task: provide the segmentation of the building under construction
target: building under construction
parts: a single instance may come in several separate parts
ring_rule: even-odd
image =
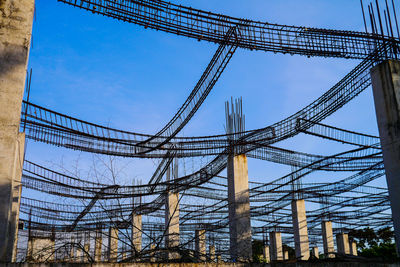
[[[387,228],[394,229],[395,240],[400,240],[400,148],[400,38],[395,2],[391,0],[370,3],[361,0],[361,13],[365,32],[290,26],[233,17],[192,8],[177,0],[172,3],[161,0],[57,0],[67,9],[75,8],[85,16],[103,16],[149,30],[155,30],[192,39],[196,41],[215,43],[216,50],[199,79],[173,117],[155,133],[141,133],[112,128],[71,116],[32,102],[29,98],[31,73],[27,69],[35,6],[34,0],[2,0],[0,4],[0,73],[1,80],[0,113],[0,262],[137,263],[195,262],[200,263],[248,263],[254,261],[254,240],[262,242],[264,263],[294,261],[349,259],[358,261],[357,241],[347,235],[351,231],[368,227],[376,230]],[[284,119],[258,129],[247,129],[241,97],[225,103],[225,133],[205,136],[182,136],[182,131],[202,105],[235,54],[239,49],[311,57],[351,59],[358,64],[311,103]],[[131,159],[153,159],[158,163],[151,176],[133,180],[127,185],[80,177],[51,166],[45,166],[25,157],[25,139],[68,150]],[[330,125],[323,121],[372,86],[379,136]],[[336,144],[340,152],[327,155],[313,154],[281,147],[279,142],[301,135]],[[276,179],[263,182],[255,181],[248,174],[248,158],[289,166],[291,171]],[[340,172],[342,178],[329,182],[320,182],[310,178],[315,172],[328,174]],[[198,168],[188,173],[183,167],[187,160],[196,161]],[[387,187],[374,186],[370,182],[386,178]],[[39,196],[53,196],[54,202]],[[24,190],[37,193],[29,195],[23,194]],[[397,252],[400,253],[400,242],[396,242]]]

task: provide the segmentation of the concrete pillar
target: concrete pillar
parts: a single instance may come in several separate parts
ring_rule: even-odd
[[[322,224],[322,229],[323,245],[325,258],[334,258],[335,256],[334,242],[332,226],[332,222],[330,221],[323,221]]]
[[[16,218],[18,218],[16,209],[12,210],[14,206],[19,206],[19,200],[12,199],[17,196],[13,194],[13,187],[19,183],[21,174],[20,169],[23,163],[23,156],[20,152],[23,148],[23,143],[20,142],[19,129],[21,113],[21,105],[26,77],[27,65],[31,36],[34,8],[34,0],[2,0],[0,6],[0,26],[0,63],[0,125],[1,123],[0,132],[0,262],[8,262],[12,261],[15,244],[15,238],[17,230]],[[16,205],[11,204],[15,201]]]
[[[390,60],[382,63],[372,68],[371,73],[373,93],[381,146],[382,147],[386,178],[391,206],[395,237],[397,250],[397,254],[400,255],[400,193],[400,178],[400,111],[400,61]]]
[[[95,262],[101,262],[102,260],[102,230],[100,229],[99,228],[96,232],[95,243],[95,247],[94,258]]]
[[[108,242],[108,261],[113,262],[117,261],[118,253],[118,236],[119,232],[118,228],[114,227],[109,227]]]
[[[155,256],[155,250],[156,246],[153,244],[151,244],[150,247],[150,256],[149,254],[150,258],[150,262],[154,262],[156,261]]]
[[[28,242],[28,250],[27,254],[28,258],[27,260],[31,262],[50,262],[54,261],[55,257],[55,240],[51,238],[38,238],[32,237]]]
[[[222,257],[223,256],[219,255],[217,257],[217,263],[221,263],[222,261]]]
[[[216,256],[215,251],[215,247],[214,245],[210,245],[209,248],[209,258],[211,262],[215,262]]]
[[[285,249],[284,250],[284,260],[289,260],[289,251]]]
[[[307,224],[305,206],[305,200],[293,200],[291,204],[292,208],[292,218],[294,233],[295,246],[295,250],[296,258],[300,260],[308,260],[310,256],[310,253]]]
[[[84,250],[83,257],[82,255],[82,260],[83,262],[87,262],[89,261],[90,251],[90,232],[86,232],[88,233],[85,233]]]
[[[270,232],[269,236],[270,238],[270,244],[271,260],[275,261],[279,261],[283,260],[283,249],[282,244],[281,233],[279,232]]]
[[[268,263],[270,262],[270,249],[269,245],[264,245],[263,250],[263,257],[267,264]]]
[[[166,234],[165,238],[165,242],[166,248],[170,248],[175,249],[179,246],[179,193],[168,192],[166,199],[165,220]],[[179,258],[179,254],[176,252],[172,252],[167,255],[168,259],[175,259]]]
[[[134,254],[132,255],[136,255],[141,252],[142,246],[142,215],[134,214],[132,214],[132,237],[131,235],[132,241],[133,250]]]
[[[316,246],[312,248],[312,254],[314,258],[319,259],[319,250],[317,246]]]
[[[22,164],[16,162],[15,167],[16,173],[12,182],[12,196],[11,209],[9,229],[9,238],[8,247],[7,251],[12,253],[7,255],[10,257],[11,255],[11,261],[16,263],[17,254],[18,232],[19,217],[20,203],[22,188],[21,180],[22,172]],[[23,159],[24,155],[25,137],[25,133],[18,133],[18,139],[19,149],[16,160]]]
[[[179,236],[180,229],[179,224],[179,193],[177,192],[168,191],[166,196],[165,215],[165,225],[166,229],[165,234],[165,248],[173,250],[178,248],[180,243]],[[178,176],[178,164],[176,160],[175,160],[172,168],[168,168],[166,175],[166,180],[169,181],[172,174],[176,179]],[[180,257],[179,252],[167,251],[166,256],[167,260],[179,259]]]
[[[351,254],[350,253],[350,248],[349,243],[348,234],[344,233],[341,233],[336,235],[337,249],[338,254],[345,255]]]
[[[195,230],[195,244],[196,258],[202,262],[206,260],[206,231],[204,230]]]
[[[249,198],[248,175],[247,157],[244,155],[239,155],[235,156],[231,155],[228,158],[227,172],[228,174],[228,196],[229,218],[230,244],[230,256],[233,261],[237,261],[248,262],[252,260],[251,226],[250,219],[250,203]]]
[[[349,245],[350,245],[350,254],[354,256],[358,256],[357,247],[357,243],[355,241],[351,241]]]

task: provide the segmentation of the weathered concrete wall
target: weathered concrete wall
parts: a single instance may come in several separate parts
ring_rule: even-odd
[[[9,230],[14,224],[12,217],[16,216],[15,211],[11,213],[13,193],[13,180],[19,180],[18,173],[19,175],[18,166],[22,166],[23,159],[19,157],[21,148],[20,138],[18,134],[19,128],[21,109],[21,104],[23,95],[32,28],[34,5],[34,0],[0,0],[0,7],[0,108],[1,106],[0,115],[0,261],[11,261],[14,243],[15,230]]]
[[[251,231],[250,212],[250,208],[248,180],[248,172],[247,159],[245,155],[238,155],[236,156],[229,156],[227,168],[228,178],[228,196],[229,220],[230,242],[230,253],[232,260],[239,261],[251,261],[252,257]]]
[[[378,65],[371,70],[371,74],[373,91],[376,114],[379,131],[381,145],[383,153],[384,163],[387,183],[391,205],[395,236],[397,241],[396,244],[398,253],[400,256],[400,178],[400,90],[400,62],[391,60],[382,63]]]

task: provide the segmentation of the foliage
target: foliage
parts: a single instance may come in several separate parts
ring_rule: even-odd
[[[349,232],[349,238],[356,241],[359,251],[358,255],[369,258],[379,258],[385,261],[394,261],[397,259],[396,250],[395,244],[392,242],[394,238],[394,233],[389,226],[375,231],[369,227],[357,230],[353,230]]]

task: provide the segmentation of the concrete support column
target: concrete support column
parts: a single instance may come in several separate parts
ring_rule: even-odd
[[[350,245],[350,254],[354,256],[358,256],[357,247],[357,243],[355,241],[351,241],[349,245]]]
[[[156,261],[155,256],[155,250],[156,246],[153,244],[151,244],[150,247],[150,256],[149,254],[150,258],[150,262],[154,262]]]
[[[350,248],[349,243],[348,234],[344,233],[341,233],[336,235],[337,249],[338,254],[345,255],[351,254],[350,253]]]
[[[310,256],[310,253],[307,224],[305,206],[305,200],[293,200],[291,204],[292,210],[292,218],[294,233],[295,246],[295,250],[296,258],[300,260],[308,260]]]
[[[323,221],[322,224],[322,232],[323,242],[324,254],[326,258],[333,258],[335,257],[334,240],[332,226],[332,222],[330,221]]]
[[[279,261],[283,260],[283,249],[282,244],[281,233],[279,232],[272,232],[269,234],[270,240],[270,244],[271,260],[275,261]]]
[[[210,245],[209,248],[209,258],[211,262],[215,262],[216,256],[215,251],[215,247],[214,245]]]
[[[268,245],[264,245],[263,250],[263,257],[267,264],[268,263],[270,262],[270,246]]]
[[[195,230],[195,244],[196,258],[202,262],[206,260],[206,231],[204,230]]]
[[[400,113],[400,61],[390,60],[382,63],[374,67],[371,71],[372,84],[374,99],[377,120],[379,131],[381,147],[382,147],[385,171],[391,206],[395,237],[397,250],[397,254],[400,255],[400,178]]]
[[[142,215],[134,214],[132,214],[132,237],[131,235],[132,240],[132,244],[133,248],[132,247],[133,253],[133,255],[138,255],[142,249]]]
[[[251,226],[250,219],[250,203],[249,198],[248,175],[247,157],[244,155],[239,155],[235,156],[231,155],[228,158],[227,172],[228,174],[228,196],[229,218],[230,244],[230,255],[232,260],[239,261],[248,262],[252,260]]]
[[[94,258],[95,262],[101,262],[102,260],[102,230],[100,229],[96,231],[95,243],[95,247]]]
[[[18,213],[16,207],[19,207],[19,193],[15,194],[15,187],[19,185],[23,160],[23,145],[19,131],[21,112],[21,106],[23,95],[26,76],[28,57],[31,37],[34,7],[34,0],[2,0],[0,6],[0,26],[0,63],[0,137],[0,262],[10,262],[14,257],[17,229]]]
[[[317,248],[316,246],[312,248],[312,254],[314,258],[319,259],[319,251],[318,246]]]
[[[82,260],[83,262],[87,262],[89,261],[90,251],[90,232],[89,232],[85,233],[84,247],[84,251]]]
[[[9,235],[10,239],[8,243],[8,249],[6,250],[12,253],[7,255],[10,257],[11,255],[11,261],[16,263],[17,254],[18,232],[19,216],[20,204],[22,188],[21,180],[22,172],[22,167],[23,167],[21,162],[16,162],[15,167],[16,172],[14,178],[12,182],[12,194],[11,209],[9,229]],[[16,160],[18,161],[24,158],[25,133],[18,133],[18,141],[19,147],[18,145],[19,150],[17,152],[17,156]]]
[[[27,260],[31,262],[45,262],[45,261],[49,262],[54,261],[55,257],[55,240],[51,238],[36,238],[34,237],[29,240],[28,241],[28,252],[27,254],[28,258]]]
[[[289,251],[285,249],[283,250],[284,254],[283,252],[284,256],[284,260],[289,260]]]
[[[173,249],[177,249],[179,246],[179,193],[168,192],[166,199],[165,220],[166,233],[165,240],[165,244],[166,248]],[[168,252],[167,259],[177,259],[180,257],[178,252]]]
[[[110,227],[109,229],[108,240],[108,261],[113,262],[117,261],[118,253],[118,236],[119,232],[118,228],[114,227]]]

